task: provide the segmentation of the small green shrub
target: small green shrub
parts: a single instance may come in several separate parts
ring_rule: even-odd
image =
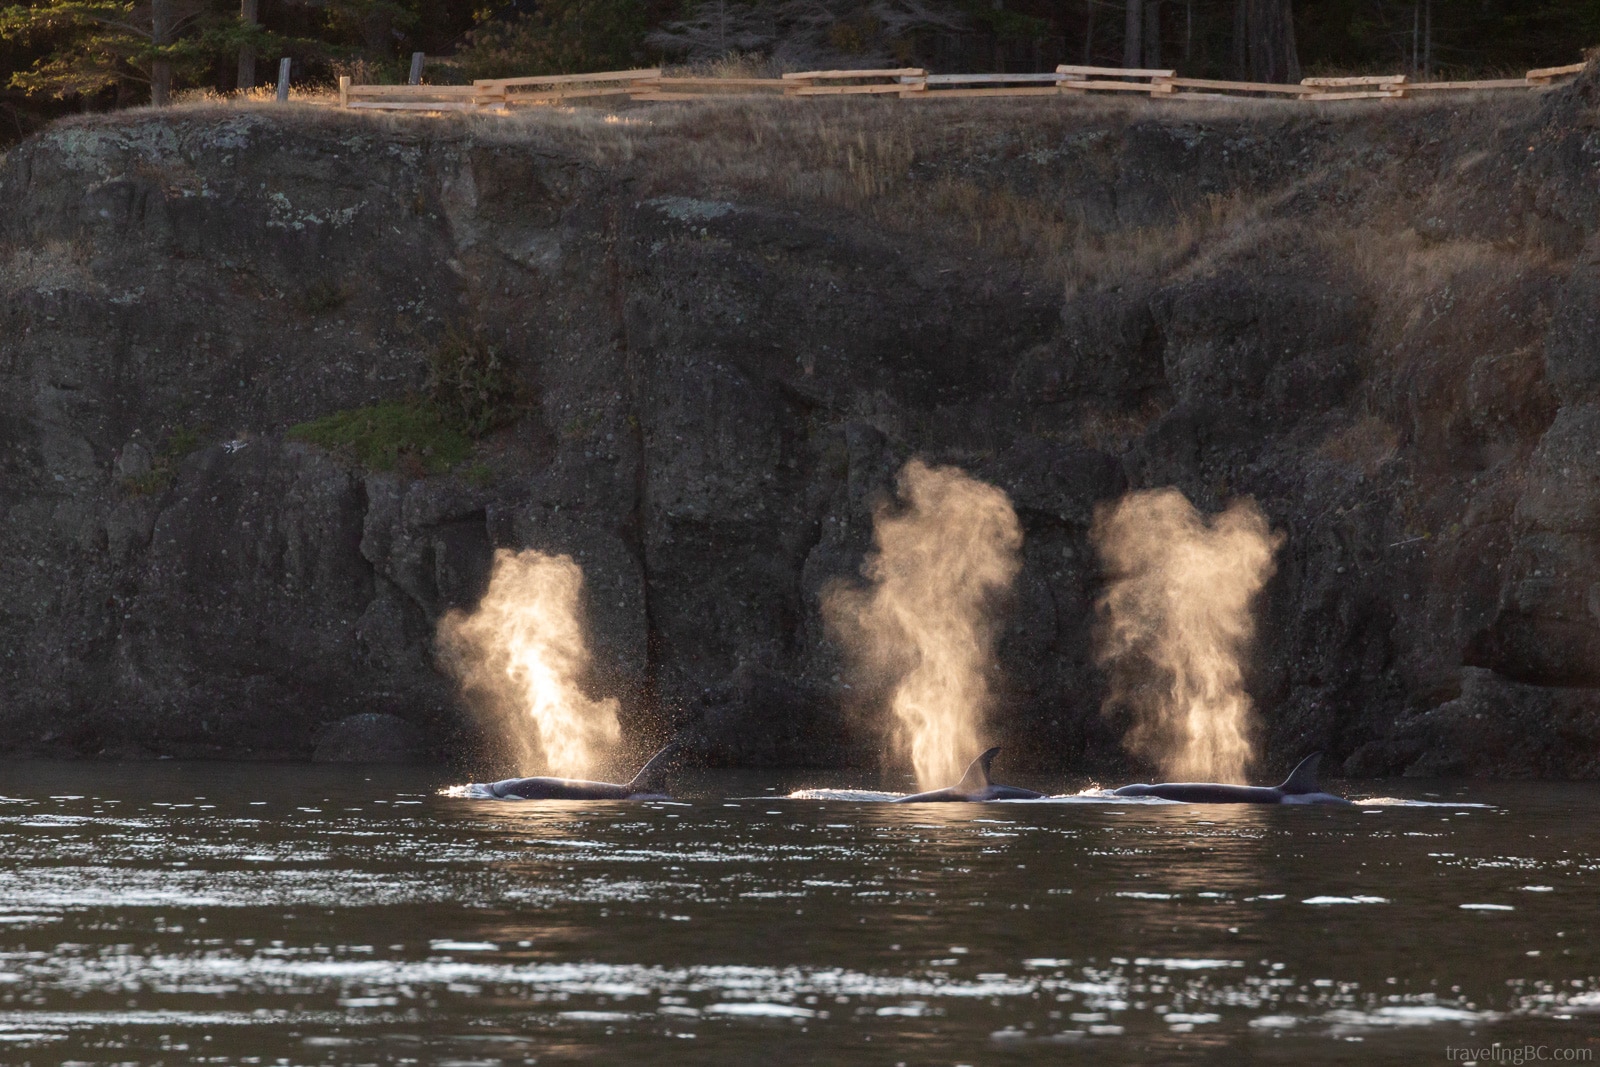
[[[166,491],[173,483],[175,475],[169,466],[162,464],[141,475],[125,477],[121,482],[123,490],[130,496],[134,497],[160,494]]]
[[[171,431],[161,453],[163,459],[174,461],[181,460],[199,448],[202,443],[203,428],[198,427],[178,426]]]
[[[401,401],[386,401],[365,407],[338,412],[310,422],[298,424],[289,430],[290,438],[345,453],[371,469],[387,471],[399,467],[431,474],[445,473],[471,456],[472,443],[467,433],[442,416],[434,404],[425,400],[410,399]]]
[[[152,461],[152,469],[144,474],[126,477],[121,480],[122,489],[130,496],[156,495],[165,492],[176,481],[176,470],[183,459],[201,447],[207,427],[192,427],[180,425],[169,431],[166,441],[154,455]]]
[[[443,418],[475,439],[515,421],[528,407],[526,391],[513,370],[501,357],[498,349],[478,332],[450,331],[428,355],[429,368],[426,386],[428,396]]]
[[[353,291],[343,283],[328,279],[318,279],[311,282],[297,295],[296,303],[301,311],[313,317],[328,314],[344,306],[353,295]]]

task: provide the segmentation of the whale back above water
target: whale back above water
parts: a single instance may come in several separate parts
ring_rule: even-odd
[[[1019,787],[993,784],[990,779],[990,766],[1001,748],[995,747],[984,752],[970,764],[961,780],[954,786],[897,798],[894,803],[949,802],[983,802],[996,800],[1040,798],[1043,794]]]
[[[512,800],[553,799],[591,800],[596,799],[664,799],[668,797],[666,777],[678,764],[680,752],[679,745],[669,744],[654,755],[629,783],[612,783],[549,777],[534,777],[506,779],[478,787],[484,796]]]
[[[1113,791],[1113,795],[1127,797],[1154,797],[1188,803],[1324,804],[1350,804],[1348,800],[1322,791],[1317,779],[1317,771],[1322,753],[1316,752],[1303,759],[1281,785],[1273,787],[1247,786],[1204,782],[1137,784],[1125,786]]]

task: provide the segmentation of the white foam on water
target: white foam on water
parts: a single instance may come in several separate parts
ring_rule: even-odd
[[[1393,797],[1371,797],[1369,798],[1350,798],[1354,805],[1366,807],[1435,808],[1490,810],[1498,810],[1495,805],[1485,803],[1432,801]]]
[[[1437,1025],[1444,1023],[1479,1023],[1492,1021],[1500,1017],[1498,1012],[1476,1011],[1439,1005],[1398,1005],[1383,1007],[1370,1011],[1340,1009],[1324,1014],[1320,1019],[1340,1027],[1404,1027]]]
[[[1463,910],[1500,911],[1513,911],[1516,909],[1512,906],[1488,903],[1466,903],[1457,906]]]
[[[1362,904],[1382,904],[1392,902],[1387,898],[1364,895],[1356,895],[1354,896],[1317,896],[1301,900],[1303,904],[1322,906],[1331,905]]]
[[[431,951],[442,952],[488,952],[497,951],[499,947],[496,943],[488,942],[445,940],[431,940],[429,946]]]
[[[755,1002],[739,1003],[719,1003],[710,1005],[703,1010],[708,1013],[747,1017],[757,1017],[802,1019],[815,1017],[817,1013],[812,1010],[795,1006],[773,1003]]]

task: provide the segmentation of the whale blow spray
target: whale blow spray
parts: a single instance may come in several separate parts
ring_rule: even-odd
[[[1200,514],[1178,490],[1166,489],[1130,493],[1113,506],[1098,508],[1091,535],[1108,573],[1107,589],[1097,604],[1100,620],[1096,657],[1112,679],[1105,707],[1128,706],[1136,718],[1123,744],[1133,753],[1156,762],[1169,779],[1241,782],[1253,757],[1251,701],[1244,688],[1244,658],[1254,634],[1252,602],[1275,570],[1274,555],[1283,540],[1251,499],[1236,500],[1221,514],[1208,518]]]
[[[440,620],[438,633],[445,660],[476,704],[497,718],[523,769],[541,765],[546,772],[575,779],[591,776],[621,736],[616,699],[594,700],[579,686],[590,665],[590,654],[581,621],[582,570],[568,555],[554,556],[530,549],[518,552],[502,549],[496,551],[489,587],[474,612],[451,611]]]
[[[1006,493],[951,467],[935,468],[913,459],[899,474],[900,507],[881,505],[874,514],[875,550],[862,565],[868,587],[835,583],[823,592],[823,613],[831,631],[839,638],[856,673],[871,684],[888,687],[897,747],[909,758],[921,788],[930,789],[956,780],[979,747],[979,726],[991,700],[987,680],[997,628],[996,600],[1008,590],[1020,566],[1021,528]]]

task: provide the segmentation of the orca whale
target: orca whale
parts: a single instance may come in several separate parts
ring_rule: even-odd
[[[513,778],[473,787],[473,795],[512,800],[561,799],[578,800],[621,800],[668,799],[666,777],[679,763],[680,745],[669,744],[654,755],[641,769],[631,782],[624,784],[546,777]]]
[[[1041,798],[1043,794],[1020,787],[992,784],[990,780],[990,766],[1001,748],[995,747],[983,753],[970,764],[961,780],[954,786],[897,798],[894,803],[950,802],[982,802],[998,800]]]
[[[1351,804],[1348,800],[1322,791],[1317,781],[1317,771],[1322,753],[1316,752],[1303,759],[1281,785],[1273,787],[1244,786],[1216,783],[1169,783],[1128,785],[1113,791],[1113,795],[1128,797],[1155,797],[1187,803],[1323,804]]]

